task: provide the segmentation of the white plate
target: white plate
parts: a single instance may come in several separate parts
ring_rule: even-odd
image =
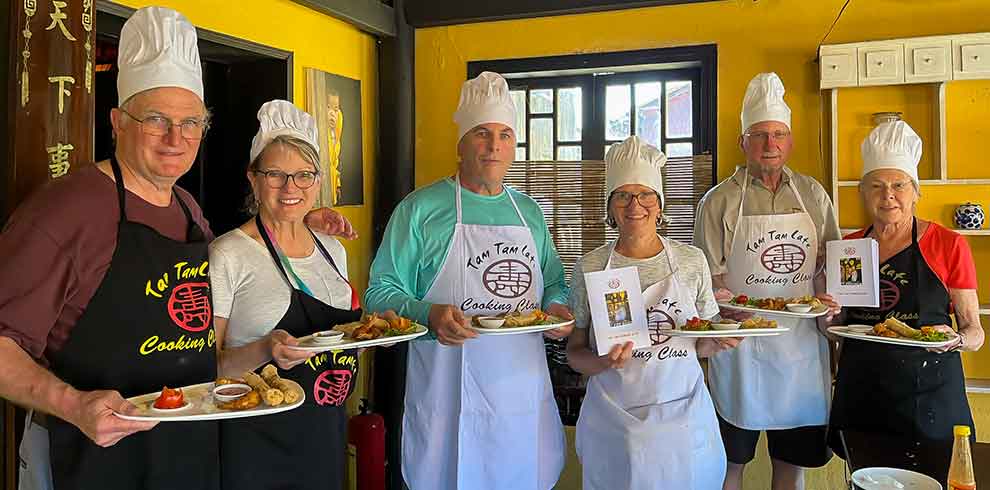
[[[291,404],[285,404],[275,407],[267,406],[264,401],[255,408],[244,410],[226,410],[218,408],[215,404],[212,393],[214,382],[202,383],[181,388],[185,399],[190,406],[180,409],[168,410],[154,409],[152,405],[161,392],[156,392],[133,397],[126,399],[138,407],[138,413],[129,415],[114,413],[117,417],[128,420],[169,422],[217,420],[259,416],[283,412],[297,408],[305,401],[305,392],[295,381],[285,380],[291,383],[295,384],[303,395],[298,402]]]
[[[425,326],[414,323],[414,332],[410,334],[358,341],[345,337],[339,342],[331,344],[319,344],[308,341],[303,337],[299,345],[285,347],[295,350],[317,353],[335,350],[342,350],[371,347],[408,341],[426,334],[428,330]]]
[[[696,331],[684,330],[660,329],[659,334],[674,337],[718,338],[735,337],[752,337],[775,336],[790,331],[790,327],[778,327],[774,328],[747,329],[725,330],[718,330]]]
[[[955,340],[954,336],[945,342],[927,342],[908,339],[890,338],[878,336],[874,336],[852,330],[844,326],[834,326],[828,328],[828,332],[832,333],[841,337],[874,342],[905,346],[928,348],[941,347],[951,345]]]
[[[575,321],[572,320],[565,320],[545,325],[538,325],[522,327],[509,327],[505,326],[497,328],[487,328],[474,326],[472,321],[471,328],[480,334],[485,335],[511,335],[532,333],[548,331],[571,324]]]
[[[912,471],[894,468],[880,467],[875,467],[871,468],[862,468],[856,471],[852,475],[852,480],[856,485],[864,490],[897,490],[898,486],[870,483],[868,477],[882,482],[887,479],[883,477],[892,478],[903,485],[903,490],[943,490],[941,484],[929,476]]]
[[[771,316],[797,318],[816,318],[828,314],[828,307],[824,305],[817,309],[813,309],[807,313],[798,313],[785,310],[783,311],[762,309],[745,306],[741,306],[726,302],[719,302],[718,305],[725,308],[753,313],[762,316]]]

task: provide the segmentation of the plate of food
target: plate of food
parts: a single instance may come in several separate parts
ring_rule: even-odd
[[[788,327],[779,327],[776,321],[765,319],[758,316],[754,316],[742,322],[737,322],[726,319],[711,321],[694,317],[681,326],[675,329],[660,329],[659,334],[675,337],[744,337],[773,336],[780,335],[790,330]]]
[[[406,318],[395,316],[387,317],[373,313],[365,316],[359,321],[334,326],[331,330],[318,332],[298,339],[300,344],[293,346],[285,346],[291,349],[317,353],[333,350],[364,348],[396,343],[410,340],[425,335],[428,331],[427,327],[414,322]]]
[[[528,312],[514,312],[506,314],[490,316],[474,316],[471,320],[471,328],[482,335],[510,335],[549,331],[573,323],[573,320],[568,320],[552,316],[539,309]]]
[[[887,318],[884,322],[876,324],[869,330],[865,330],[858,325],[828,327],[828,331],[841,337],[897,345],[926,348],[943,347],[951,344],[956,340],[956,335],[940,331],[930,326],[923,326],[918,329],[909,326],[894,318]]]
[[[169,422],[217,420],[259,416],[283,412],[297,408],[305,401],[305,394],[301,386],[294,381],[281,378],[276,367],[270,364],[262,369],[261,375],[251,372],[245,372],[240,379],[222,378],[215,381],[176,388],[165,387],[159,391],[126,399],[137,407],[137,412],[130,414],[114,413],[118,417],[129,420]]]
[[[828,314],[828,307],[817,298],[809,295],[789,298],[778,297],[768,298],[754,298],[741,294],[733,298],[728,302],[718,302],[719,306],[731,309],[780,317],[801,318],[815,318]]]

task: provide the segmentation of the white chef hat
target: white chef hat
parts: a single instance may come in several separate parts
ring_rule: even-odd
[[[458,127],[458,140],[476,126],[488,123],[500,123],[510,127],[516,134],[516,108],[510,96],[507,82],[502,76],[496,73],[485,71],[475,78],[465,82],[462,87],[459,104],[453,118]]]
[[[311,145],[318,154],[320,148],[316,121],[311,115],[303,111],[290,102],[283,100],[273,100],[262,105],[257,115],[260,124],[258,132],[253,138],[250,153],[250,161],[253,162],[262,152],[266,146],[278,136],[288,136],[300,139]]]
[[[644,141],[637,136],[633,135],[620,143],[612,145],[605,156],[606,168],[606,196],[609,196],[616,188],[629,184],[637,184],[649,187],[659,193],[661,208],[664,204],[664,199],[661,168],[666,164],[667,158],[660,150]]]
[[[922,153],[922,140],[906,122],[901,121],[883,123],[874,128],[861,145],[861,151],[863,162],[862,178],[872,171],[883,169],[893,169],[900,170],[907,174],[917,186],[919,182],[917,167]]]
[[[119,106],[138,92],[161,87],[180,87],[195,93],[200,99],[204,100],[202,76],[196,30],[186,17],[174,10],[162,7],[146,7],[138,10],[126,21],[121,31],[118,56],[119,73],[117,79]]]
[[[778,121],[791,128],[791,111],[784,99],[785,89],[781,80],[776,73],[759,73],[749,83],[743,101],[741,116],[743,133],[753,125],[765,121]]]

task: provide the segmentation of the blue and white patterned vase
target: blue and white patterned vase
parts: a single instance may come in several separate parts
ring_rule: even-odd
[[[954,220],[957,228],[961,229],[972,230],[982,229],[985,219],[985,213],[981,205],[968,202],[958,207],[954,214]]]

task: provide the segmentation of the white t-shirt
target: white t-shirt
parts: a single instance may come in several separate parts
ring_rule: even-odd
[[[695,296],[696,308],[700,318],[708,319],[714,317],[720,310],[714,298],[708,264],[702,251],[696,247],[666,238],[661,238],[666,250],[653,257],[642,259],[628,258],[616,252],[612,257],[611,268],[618,268],[634,266],[638,269],[642,290],[669,276],[671,272],[666,253],[670,252],[670,260],[677,269],[675,277],[691,296]],[[575,324],[577,328],[588,328],[591,324],[591,317],[584,278],[584,274],[604,270],[613,242],[609,242],[581,257],[575,264],[571,282],[570,308],[576,320]]]
[[[229,319],[224,341],[225,347],[237,347],[254,341],[268,334],[277,324],[288,309],[291,297],[291,290],[265,246],[238,229],[234,229],[213,241],[209,247],[210,273],[214,315]],[[288,258],[292,268],[316,298],[336,308],[351,309],[351,290],[346,281],[346,249],[334,238],[316,232],[317,237],[327,250],[343,277],[336,272],[316,246],[310,256],[303,258]]]

